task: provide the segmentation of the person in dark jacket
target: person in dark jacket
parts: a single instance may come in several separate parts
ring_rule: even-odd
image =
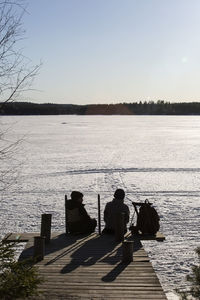
[[[71,199],[66,201],[66,208],[67,220],[68,228],[70,233],[90,233],[94,231],[97,224],[97,220],[90,218],[90,217],[84,207],[83,200],[83,195],[81,192],[77,191],[72,191],[71,195]]]
[[[125,204],[124,203],[125,193],[123,189],[117,189],[114,194],[114,198],[112,201],[107,203],[104,211],[104,215],[105,227],[103,231],[103,233],[113,234],[115,231],[115,225],[116,215],[119,213],[124,213],[124,232],[128,231],[127,230],[127,224],[129,221],[129,216],[130,214],[128,206]]]

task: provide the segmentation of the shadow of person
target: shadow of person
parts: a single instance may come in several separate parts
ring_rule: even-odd
[[[115,280],[119,274],[123,272],[127,267],[130,263],[121,261],[117,263],[118,262],[116,261],[117,264],[116,264],[114,268],[104,276],[103,276],[101,280],[105,282],[111,282]],[[129,235],[126,236],[126,240],[129,241],[133,241],[133,255],[134,257],[134,253],[138,251],[138,250],[142,248],[142,245],[140,240],[139,237],[135,236],[133,236],[129,234]],[[117,256],[122,258],[122,247],[121,247],[117,249]],[[107,258],[106,257],[104,261],[106,261]]]
[[[112,235],[103,235],[99,236],[95,233],[87,235],[83,235],[59,234],[52,238],[50,243],[45,246],[45,265],[47,266],[52,264],[61,265],[63,266],[59,273],[63,274],[71,272],[80,266],[90,266],[95,264],[96,262],[109,264],[110,265],[114,265],[113,269],[102,277],[101,280],[105,282],[114,281],[116,277],[130,264],[122,262],[122,244],[115,241],[115,237]],[[27,243],[27,246],[20,256],[19,260],[29,257],[33,256],[34,251],[33,244],[33,240]],[[133,240],[133,253],[139,250],[142,246],[140,240],[137,236],[133,238],[131,235],[127,235],[126,240]],[[49,260],[47,259],[49,254]],[[55,255],[51,254],[55,253]]]
[[[58,251],[62,249],[67,248],[65,256],[67,252],[73,251],[75,245],[75,243],[77,248],[79,244],[80,243],[84,241],[84,240],[88,238],[88,235],[75,235],[67,234],[67,236],[64,232],[63,234],[58,234],[54,236],[48,244],[45,244],[45,257],[48,257],[48,255]],[[23,260],[34,256],[34,238],[30,240],[26,244],[25,248],[22,252],[19,257],[19,260]],[[50,264],[57,260],[61,256],[62,258],[62,254],[59,254],[53,259],[47,262],[46,265]]]
[[[68,273],[74,270],[80,266],[89,266],[94,264],[98,261],[100,262],[107,258],[107,262],[111,264],[115,263],[117,261],[115,260],[120,261],[120,257],[116,255],[119,251],[113,251],[113,249],[121,246],[116,242],[115,241],[113,236],[104,235],[100,235],[102,236],[96,236],[82,244],[78,249],[73,252],[72,251],[71,257],[70,255],[71,260],[69,264],[65,265],[61,271],[61,273]],[[112,253],[114,255],[109,255]],[[112,258],[115,257],[114,259]]]
[[[115,280],[119,274],[123,272],[123,270],[130,264],[128,263],[119,262],[109,273],[104,276],[103,276],[101,280],[105,282],[111,282]]]

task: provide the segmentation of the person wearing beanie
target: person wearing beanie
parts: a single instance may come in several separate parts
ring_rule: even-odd
[[[94,232],[95,228],[96,228],[97,222],[95,219],[90,218],[84,206],[86,206],[82,203],[83,201],[83,196],[84,196],[81,192],[77,191],[72,191],[71,195],[71,199],[66,201],[66,211],[67,223],[69,232],[73,234],[84,233],[89,233]]]
[[[129,221],[129,216],[130,214],[128,206],[125,204],[124,203],[125,193],[123,189],[117,189],[114,194],[114,199],[106,204],[105,210],[104,211],[104,215],[105,227],[102,233],[113,234],[115,233],[115,222],[116,216],[117,214],[122,212],[125,214],[124,225],[124,232],[128,231],[127,230],[127,224]]]

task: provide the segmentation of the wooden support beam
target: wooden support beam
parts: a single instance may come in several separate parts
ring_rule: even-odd
[[[129,263],[133,261],[133,241],[124,241],[122,244],[122,261],[126,263]]]
[[[35,236],[34,239],[34,252],[33,256],[36,261],[40,261],[43,260],[45,251],[45,237],[39,236]]]
[[[45,237],[45,243],[49,243],[51,238],[51,226],[52,214],[42,214],[41,217],[41,229],[40,236]]]

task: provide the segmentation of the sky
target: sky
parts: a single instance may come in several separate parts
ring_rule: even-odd
[[[34,65],[42,60],[42,66],[39,74],[33,84],[34,91],[29,91],[23,96],[25,100],[38,103],[44,103],[49,102],[54,103],[79,104],[151,101],[163,100],[173,102],[185,102],[200,101],[200,0],[56,0],[28,0],[27,13],[23,18],[23,25],[26,32],[23,42],[23,50],[25,55],[30,58]]]

